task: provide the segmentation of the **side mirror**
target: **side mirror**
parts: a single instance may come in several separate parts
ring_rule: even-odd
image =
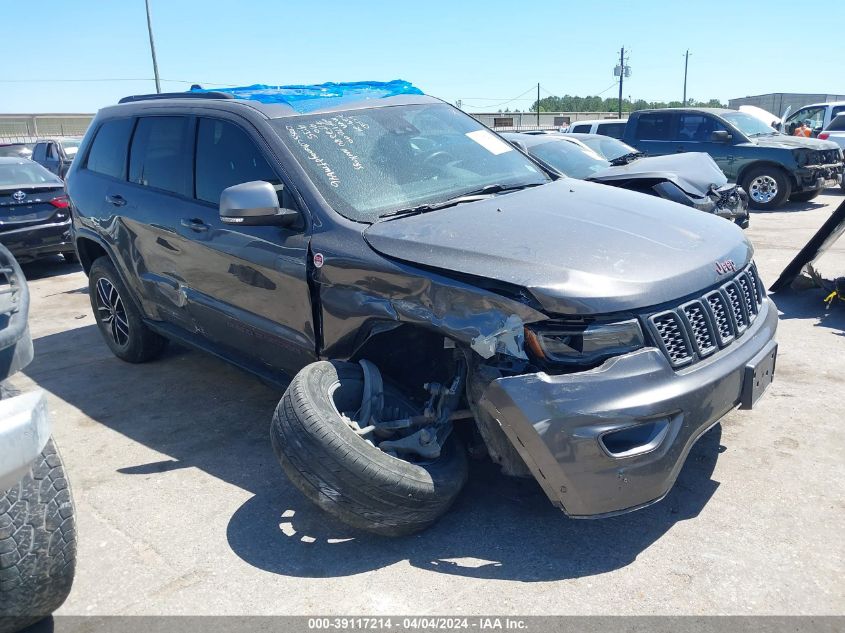
[[[524,142],[517,140],[512,140],[514,141],[510,141],[512,145],[520,150],[524,153],[528,154],[528,150],[527,147]]]
[[[711,142],[723,143],[727,143],[731,141],[733,137],[730,133],[724,130],[719,130],[712,132],[710,139]]]
[[[281,208],[276,187],[265,181],[252,181],[231,186],[223,190],[220,197],[219,210],[221,221],[227,224],[242,225],[266,225],[289,226],[295,223],[300,215],[297,210]]]

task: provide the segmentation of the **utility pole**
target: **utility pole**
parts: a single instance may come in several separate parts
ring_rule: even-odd
[[[683,104],[682,102],[683,107],[687,107],[687,80],[688,66],[689,50],[687,50],[685,54],[685,62],[684,77],[683,100]]]
[[[539,129],[540,125],[540,85],[538,82],[537,87],[537,112],[536,116],[537,126]]]
[[[150,44],[153,66],[156,89],[157,94],[161,92],[159,73],[157,64],[156,53],[153,34],[150,11],[149,0],[145,0],[146,8],[146,13],[148,29]]]

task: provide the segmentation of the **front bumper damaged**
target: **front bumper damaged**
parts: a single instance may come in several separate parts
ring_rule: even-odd
[[[540,373],[498,378],[487,385],[479,405],[496,420],[552,502],[574,518],[595,518],[622,513],[644,507],[663,498],[670,491],[693,444],[728,412],[743,403],[743,391],[748,369],[764,354],[774,354],[777,311],[772,301],[765,299],[756,322],[730,346],[685,370],[674,371],[661,351],[649,347],[608,361],[592,371],[563,375]],[[609,433],[649,423],[662,431],[639,451],[613,455],[601,440]]]

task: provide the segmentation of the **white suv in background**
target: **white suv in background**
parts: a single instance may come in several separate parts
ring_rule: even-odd
[[[583,133],[598,134],[615,138],[621,139],[623,135],[627,119],[603,119],[599,120],[579,120],[571,123],[566,133]]]

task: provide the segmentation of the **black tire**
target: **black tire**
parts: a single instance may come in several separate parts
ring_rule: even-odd
[[[764,165],[763,166],[751,168],[743,178],[742,187],[747,192],[749,199],[749,207],[754,209],[769,210],[780,207],[791,195],[791,183],[785,172],[779,167]],[[771,187],[767,189],[760,186],[768,180],[770,186],[773,180],[776,191],[770,199],[766,200],[764,190],[771,191]]]
[[[321,361],[308,365],[296,375],[276,408],[271,425],[271,442],[283,469],[293,484],[308,498],[325,511],[351,526],[386,536],[400,536],[423,530],[444,514],[459,494],[467,479],[467,462],[464,449],[454,431],[448,438],[438,459],[427,463],[412,463],[387,454],[354,433],[338,414],[344,401],[360,403],[363,386],[362,370],[357,364]],[[385,403],[401,406],[406,400],[395,388],[385,384]]]
[[[93,264],[89,273],[89,295],[95,319],[108,346],[117,357],[130,363],[142,363],[158,357],[166,346],[167,340],[150,329],[144,324],[140,313],[112,263],[108,257],[99,257]],[[111,314],[105,306],[107,303],[111,304]],[[112,290],[118,295],[114,301]]]
[[[79,259],[75,251],[68,251],[62,253],[65,263],[72,264],[79,264]]]
[[[40,457],[17,485],[0,495],[0,632],[18,630],[49,615],[61,606],[69,594],[74,579],[76,556],[76,530],[73,501],[60,455],[51,438],[43,450]]]
[[[745,217],[735,219],[734,222],[736,224],[743,230],[748,229],[750,225],[750,216],[743,216]]]
[[[806,192],[794,193],[790,196],[789,200],[795,202],[807,202],[812,200],[819,196],[822,192],[822,189]]]

